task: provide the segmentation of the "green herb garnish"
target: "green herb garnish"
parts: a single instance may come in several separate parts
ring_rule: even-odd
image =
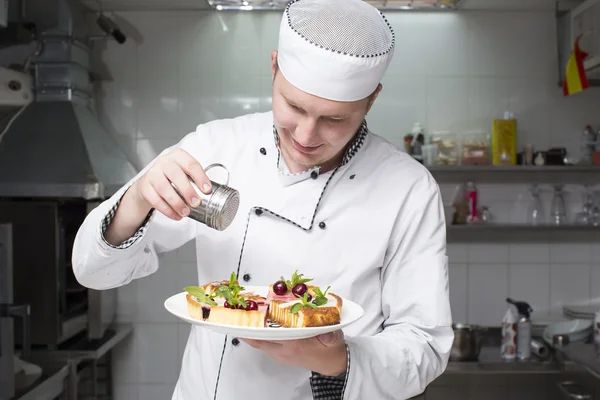
[[[330,286],[329,285],[325,291],[326,292],[322,292],[320,288],[318,287],[313,288],[313,290],[316,295],[316,296],[313,301],[313,302],[316,306],[320,306],[326,304],[328,301],[326,297],[327,292],[330,288]]]
[[[222,285],[217,288],[215,292],[218,296],[225,298],[230,306],[236,308],[238,305],[244,308],[248,307],[244,298],[239,297],[239,292],[245,289],[236,282],[237,278],[235,273],[232,273],[230,277],[229,286]]]
[[[214,301],[215,294],[214,293],[210,295],[206,294],[203,288],[196,286],[189,286],[183,289],[191,295],[198,299],[199,302],[215,306],[218,304]]]
[[[290,313],[294,314],[298,313],[300,309],[305,307],[308,308],[312,308],[316,310],[317,309],[317,305],[312,303],[308,301],[308,293],[309,292],[305,293],[303,297],[300,297],[301,302],[299,303],[294,304],[290,309]]]
[[[294,286],[301,283],[305,283],[309,282],[313,280],[312,278],[303,278],[304,274],[298,274],[298,270],[296,270],[293,274],[291,280],[287,280],[282,276],[281,275],[281,280],[285,283],[288,288],[288,290],[293,290]]]

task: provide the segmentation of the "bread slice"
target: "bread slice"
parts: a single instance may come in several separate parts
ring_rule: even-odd
[[[326,293],[327,302],[314,308],[306,306],[302,307],[296,312],[292,312],[292,307],[297,304],[303,301],[289,292],[284,295],[276,295],[273,291],[273,287],[271,284],[267,299],[269,303],[269,313],[268,317],[271,321],[288,328],[314,327],[335,325],[341,323],[341,311],[343,303],[342,298],[332,293]],[[314,290],[317,286],[307,286],[307,292],[310,296],[308,300],[313,301],[317,296]]]

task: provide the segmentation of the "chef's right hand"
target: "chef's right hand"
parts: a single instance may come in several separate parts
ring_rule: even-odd
[[[159,157],[148,171],[134,183],[138,204],[148,210],[148,212],[152,207],[171,219],[178,221],[190,214],[189,204],[194,208],[200,205],[201,200],[198,194],[189,181],[188,176],[192,179],[198,188],[205,194],[209,194],[212,189],[211,183],[200,163],[183,149],[175,149],[172,151]],[[180,197],[171,184],[172,182],[184,198]]]

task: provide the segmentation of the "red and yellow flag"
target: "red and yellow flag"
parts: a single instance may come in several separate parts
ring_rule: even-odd
[[[563,92],[565,97],[581,91],[589,87],[588,81],[583,64],[583,60],[589,55],[585,52],[579,47],[579,40],[581,36],[579,36],[575,41],[574,46],[567,64],[565,76],[563,83]]]

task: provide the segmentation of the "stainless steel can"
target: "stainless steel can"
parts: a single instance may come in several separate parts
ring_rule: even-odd
[[[521,317],[517,324],[517,358],[524,360],[528,360],[531,355],[532,324],[529,318]]]
[[[230,174],[226,167],[221,164],[216,163],[208,166],[203,170],[206,172],[215,167],[222,167],[227,173],[227,181],[223,184],[218,183],[211,180],[212,190],[210,194],[204,194],[190,178],[191,185],[197,193],[201,201],[199,207],[193,207],[188,204],[190,211],[188,217],[216,230],[222,231],[229,227],[236,215],[239,208],[240,200],[240,196],[238,191],[228,186],[230,178]],[[177,191],[180,196],[182,196],[174,185],[172,185]]]

